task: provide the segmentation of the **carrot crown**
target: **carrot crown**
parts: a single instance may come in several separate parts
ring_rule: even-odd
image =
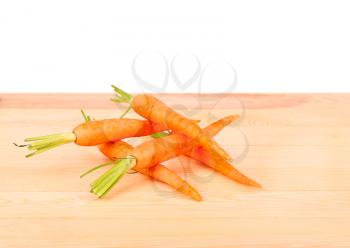
[[[160,138],[168,136],[171,134],[171,131],[165,130],[167,131],[163,131],[155,133],[150,135],[152,138]]]
[[[53,134],[45,136],[26,138],[24,141],[29,143],[23,146],[27,147],[29,151],[35,151],[25,156],[30,157],[36,155],[64,144],[70,143],[75,141],[77,136],[73,133],[62,133],[58,134]]]
[[[112,165],[114,166],[103,174],[91,184],[91,188],[90,192],[94,193],[95,194],[100,198],[107,194],[120,179],[132,168],[136,165],[136,158],[132,156],[126,156],[128,157],[124,158],[111,162],[110,162],[97,166],[82,174],[81,177],[83,177],[88,174],[98,169],[107,166]]]

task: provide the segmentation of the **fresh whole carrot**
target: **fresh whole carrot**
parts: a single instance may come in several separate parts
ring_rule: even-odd
[[[91,191],[100,197],[104,196],[130,169],[133,169],[139,171],[150,168],[164,161],[184,153],[186,137],[180,134],[171,134],[171,135],[147,141],[135,147],[128,152],[124,158],[120,158],[114,162],[114,166],[103,174],[91,184]],[[88,172],[104,166],[105,165],[99,165]]]
[[[111,189],[118,180],[124,175],[126,171],[132,168],[136,170],[142,170],[153,166],[162,162],[183,154],[188,154],[192,157],[199,159],[202,156],[207,156],[212,159],[205,158],[201,162],[209,163],[208,165],[225,175],[241,183],[252,186],[260,187],[260,184],[259,184],[240,173],[232,166],[228,164],[225,160],[218,155],[214,155],[205,150],[205,148],[200,148],[205,151],[203,155],[203,150],[195,150],[198,154],[198,156],[192,155],[193,152],[191,140],[184,135],[177,133],[175,133],[168,136],[147,141],[136,147],[129,152],[125,158],[118,161],[115,164],[110,170],[106,172],[92,184],[92,192],[100,196],[103,195]],[[213,131],[214,134],[217,131]]]
[[[154,167],[138,170],[135,168],[140,173],[155,179],[171,186],[176,190],[189,196],[193,199],[197,201],[201,201],[202,199],[200,195],[197,190],[180,177],[174,172],[168,168],[160,164],[153,166]],[[134,148],[127,143],[122,141],[117,142],[112,142],[99,145],[100,151],[110,159],[115,160],[118,158],[122,158],[126,156]]]
[[[143,117],[153,122],[158,123],[164,126],[168,129],[181,133],[185,135],[192,140],[196,141],[202,146],[212,153],[217,154],[230,161],[230,157],[214,140],[204,133],[202,129],[198,125],[175,111],[162,102],[158,99],[151,95],[145,94],[137,95],[133,97],[127,93],[116,87],[112,86],[118,95],[113,99],[117,102],[126,102],[130,103],[131,108],[137,113]]]
[[[128,119],[106,119],[104,120],[92,121],[83,123],[74,128],[73,132],[77,138],[75,142],[79,145],[84,146],[92,146],[102,144],[108,142],[119,140],[129,137],[139,137],[149,135],[158,132],[166,130],[164,126],[146,120]]]
[[[116,161],[114,166],[103,174],[91,184],[91,191],[100,197],[104,196],[131,168],[138,171],[150,168],[160,163],[183,153],[182,149],[184,149],[182,139],[186,139],[186,137],[180,134],[173,134],[168,136],[147,141],[135,147],[128,152],[124,158],[120,158]],[[92,170],[99,168],[105,165],[101,165],[92,169]]]
[[[108,142],[120,140],[124,138],[144,136],[166,130],[166,127],[156,123],[151,122],[147,120],[127,119],[107,119],[105,120],[91,121],[83,123],[74,128],[72,132],[68,133],[54,134],[38,137],[26,138],[25,141],[30,143],[26,145],[29,150],[35,151],[32,153],[27,155],[26,158],[43,152],[61,145],[74,142],[79,145],[84,146],[93,146]]]
[[[176,112],[160,101],[156,98],[150,95],[142,94],[144,95],[138,95],[133,98],[131,105],[134,111],[145,118],[153,122],[161,124],[165,126],[174,131],[179,132],[196,141],[202,146],[211,151],[215,154],[215,153],[219,154],[225,158],[230,160],[230,158],[224,150],[220,148],[218,144],[214,140],[207,136],[199,126],[191,121],[180,114]]]

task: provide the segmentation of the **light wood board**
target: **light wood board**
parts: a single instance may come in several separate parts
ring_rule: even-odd
[[[13,146],[12,142],[22,143],[25,137],[70,131],[82,121],[79,110],[82,106],[87,113],[97,118],[108,118],[117,117],[123,109],[108,101],[109,94],[48,94],[44,95],[26,94],[1,94],[0,99],[0,247],[209,247],[350,247],[350,94],[285,94],[193,95],[161,95],[162,100],[192,118],[201,119],[204,126],[222,116],[237,113],[243,115],[240,122],[225,129],[216,139],[237,159],[233,162],[240,170],[258,181],[264,186],[261,190],[244,187],[184,157],[164,163],[176,171],[198,189],[204,198],[204,202],[195,202],[168,187],[137,174],[127,175],[105,199],[98,199],[89,192],[89,184],[99,173],[80,180],[79,175],[91,167],[107,161],[94,147],[80,147],[74,144],[67,145],[29,159],[23,158],[27,151]]]

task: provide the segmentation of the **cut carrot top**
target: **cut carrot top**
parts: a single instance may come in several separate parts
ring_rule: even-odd
[[[100,176],[100,177],[91,184],[91,192],[95,194],[99,197],[101,198],[102,197],[109,192],[116,183],[136,164],[136,159],[132,156],[127,156],[126,158],[122,159],[98,166],[84,173],[81,177],[93,171],[108,165],[113,165],[113,167]]]

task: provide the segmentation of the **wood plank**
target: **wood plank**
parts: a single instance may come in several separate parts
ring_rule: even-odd
[[[40,247],[134,247],[145,247],[143,246],[162,247],[265,247],[348,247],[350,240],[348,233],[350,226],[348,219],[311,219],[287,218],[254,218],[240,219],[227,217],[223,218],[213,218],[209,216],[172,218],[170,213],[166,221],[162,221],[146,214],[142,216],[137,215],[132,218],[111,219],[107,218],[91,219],[62,218],[52,219],[23,219],[1,220],[0,229],[7,229],[7,232],[1,233],[1,241],[9,247],[27,247],[29,239],[31,246]],[[32,223],[28,229],[28,222]]]
[[[165,191],[171,192],[158,184],[159,190],[164,190],[164,194],[156,203],[146,200],[153,196],[145,191],[142,195],[144,201],[142,210],[150,216],[157,215],[158,221],[167,221],[170,211],[172,214],[171,218],[198,218],[202,216],[210,216],[210,218],[236,218],[242,220],[253,218],[297,218],[302,219],[325,218],[350,219],[348,212],[350,205],[350,194],[346,191],[291,191],[287,193],[283,191],[271,192],[273,191],[249,192],[236,190],[230,194],[220,192],[216,195],[212,195],[200,204],[190,201],[186,201],[181,197],[165,197]],[[88,218],[93,219],[104,218],[109,219],[134,218],[140,207],[133,203],[133,194],[124,194],[117,196],[118,202],[109,197],[98,201],[93,195],[86,192],[14,192],[10,194],[1,191],[0,196],[2,204],[1,219],[23,218],[64,219],[83,219]],[[220,205],[220,211],[211,211]]]
[[[205,200],[201,203],[195,202],[164,185],[137,174],[127,175],[105,199],[98,199],[88,192],[89,184],[100,172],[82,179],[78,176],[84,171],[107,160],[93,147],[82,147],[70,144],[29,159],[23,158],[27,151],[14,146],[12,142],[21,143],[24,137],[69,131],[82,121],[79,110],[82,106],[89,114],[98,118],[116,118],[126,106],[118,108],[107,100],[111,94],[0,94],[0,183],[0,247],[65,247],[244,247],[350,247],[350,94],[266,94],[188,95],[166,94],[159,97],[185,115],[201,120],[202,127],[222,116],[237,113],[243,115],[239,122],[225,129],[216,139],[235,157],[235,165],[241,171],[262,183],[264,187],[260,190],[242,186],[183,156],[165,163],[199,190]],[[129,117],[138,117],[133,113]],[[181,104],[177,103],[181,96]]]
[[[281,166],[263,167],[245,167],[241,166],[237,167],[244,173],[257,180],[265,187],[261,190],[276,191],[282,191],[309,190],[319,191],[323,190],[334,191],[350,190],[350,168],[338,167],[330,168],[326,167],[320,168],[310,168],[299,166],[294,168],[290,167],[284,168],[282,164]],[[52,191],[64,191],[71,192],[88,190],[88,184],[94,177],[85,180],[79,179],[79,175],[91,167],[102,163],[96,163],[92,165],[76,167],[74,161],[66,161],[65,166],[37,167],[5,167],[1,168],[2,172],[0,178],[2,185],[0,192],[35,191],[45,192]],[[221,193],[228,193],[235,189],[243,191],[248,189],[222,176],[215,173],[210,169],[192,164],[190,172],[186,163],[177,163],[171,160],[167,165],[171,168],[180,173],[185,171],[187,179],[191,179],[193,183],[199,190],[203,191],[203,196],[214,197],[218,187]],[[136,197],[149,191],[153,191],[151,185],[142,185],[146,182],[140,180],[144,176],[130,175],[127,180],[127,184],[120,183],[118,188],[122,188],[124,192],[128,192]],[[156,196],[155,192],[151,192],[152,196]],[[14,175],[10,178],[8,175]]]

